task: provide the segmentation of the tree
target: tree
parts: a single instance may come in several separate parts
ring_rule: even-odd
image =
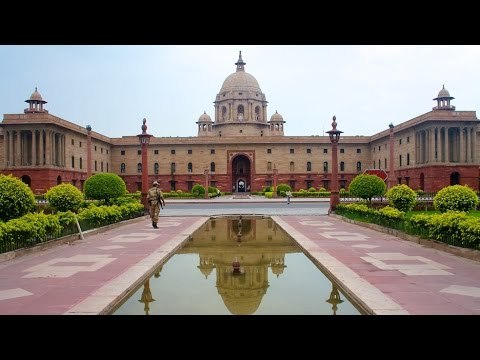
[[[379,177],[375,175],[362,174],[355,177],[352,181],[349,186],[349,191],[351,196],[358,197],[362,198],[367,200],[368,206],[371,206],[371,198],[378,196],[384,196],[386,189],[386,185],[384,181]]]
[[[386,196],[388,199],[390,205],[399,210],[405,212],[412,210],[416,203],[417,193],[408,186],[404,184],[394,186],[386,192]]]
[[[478,206],[479,202],[477,194],[470,188],[468,186],[456,185],[448,186],[442,189],[435,195],[434,200],[434,207],[442,213],[448,211],[448,210],[468,212],[475,209]]]
[[[84,188],[84,192],[86,197],[90,199],[104,200],[106,204],[109,204],[110,200],[117,198],[126,194],[126,187],[125,183],[123,179],[117,175],[112,173],[99,173],[90,177],[85,181]]]
[[[0,174],[0,220],[5,221],[23,216],[24,215],[35,210],[35,198],[33,193],[27,184],[24,183],[19,179],[10,175],[4,175]]]
[[[64,212],[69,211],[76,212],[82,204],[84,200],[84,194],[77,188],[71,184],[65,183],[54,186],[49,189],[45,195],[47,200],[52,207],[58,211]]]

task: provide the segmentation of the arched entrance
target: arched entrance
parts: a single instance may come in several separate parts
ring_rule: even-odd
[[[247,156],[243,155],[238,155],[233,159],[232,164],[232,192],[250,192],[251,182],[251,167],[250,160]]]
[[[62,184],[62,180],[61,176],[58,176],[57,179],[57,185],[58,185]]]
[[[24,175],[21,177],[21,181],[28,185],[30,188],[31,186],[31,180],[30,176],[26,175]]]
[[[452,172],[450,176],[450,185],[456,185],[460,184],[460,174],[457,172]]]

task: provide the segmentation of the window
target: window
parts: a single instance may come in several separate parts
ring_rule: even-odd
[[[103,155],[103,148],[101,148],[101,152]]]
[[[373,169],[376,169],[376,163],[374,159],[373,164]]]
[[[381,169],[381,161],[382,160],[378,159],[378,168]]]
[[[139,163],[137,165],[137,173],[142,173],[142,165],[143,164]]]
[[[172,155],[175,154],[175,149],[171,149],[171,153]]]
[[[381,146],[382,145],[378,146],[378,150],[380,151],[381,150]]]
[[[175,162],[172,162],[171,165],[171,173],[175,173],[176,169],[176,167]]]
[[[409,143],[409,137],[407,137],[407,143]]]
[[[109,164],[107,161],[106,166],[106,171],[109,172]]]
[[[211,173],[215,172],[215,162],[211,162],[210,167],[210,172],[213,172]]]
[[[291,148],[290,150],[290,154],[293,154],[294,153],[294,149]]]
[[[125,173],[125,167],[126,169],[125,163],[122,163],[120,168],[120,172],[123,173]]]
[[[75,164],[74,157],[73,155],[71,158],[71,164],[72,168],[75,168]]]
[[[272,162],[268,161],[270,162],[267,162],[267,171],[271,171],[272,169]]]
[[[308,180],[307,179],[306,184],[307,189],[310,189],[312,187],[313,183],[311,180]]]
[[[311,153],[311,149],[309,148],[307,148],[306,151],[307,154],[310,154]]]
[[[345,149],[344,148],[340,148],[340,152],[342,155],[345,151]]]
[[[362,168],[362,166],[361,162],[357,162],[356,165],[357,172],[361,172]]]
[[[79,147],[82,147],[82,142],[80,140],[79,145]]]
[[[176,182],[174,181],[170,181],[171,187],[171,191],[176,191]]]
[[[97,146],[94,146],[94,151],[97,151]]]
[[[104,170],[104,165],[102,160],[101,165],[101,172],[105,171]]]
[[[399,155],[399,165],[401,168],[402,164],[402,155]]]
[[[74,139],[72,137],[71,141],[71,145],[74,145]]]
[[[357,154],[360,154],[361,153],[361,149],[359,148],[357,148],[356,151]]]
[[[106,150],[106,154],[109,154],[109,150],[107,148]]]
[[[328,163],[326,160],[323,164],[323,170],[324,172],[328,172]]]
[[[399,139],[399,145],[403,144],[402,143],[402,139]]]
[[[307,162],[307,171],[311,171],[311,162]]]
[[[326,154],[328,153],[328,149],[323,149],[323,153]]]
[[[121,155],[125,155],[125,150],[121,150]]]
[[[95,160],[94,167],[95,171],[97,171],[97,160]]]
[[[270,154],[272,153],[272,149],[268,148],[270,149],[267,149],[267,153]]]
[[[82,159],[80,156],[79,161],[79,167],[81,170],[83,166],[82,162]]]
[[[387,160],[385,157],[384,162],[384,169],[387,169]]]
[[[192,172],[193,166],[191,162],[189,162],[187,167],[187,171],[190,173]]]
[[[407,165],[410,165],[410,156],[408,152],[407,155]]]
[[[402,178],[400,177],[397,178],[397,183],[400,184],[402,184]]]
[[[155,151],[154,149],[154,154],[157,155],[159,154],[159,150],[157,148]]]
[[[294,161],[290,162],[290,167],[289,165],[290,171],[290,172],[294,172],[294,162],[292,162]]]
[[[159,174],[159,165],[160,164],[156,163],[154,165],[154,174]]]
[[[342,160],[342,162],[340,162],[340,171],[345,171],[345,164]]]
[[[211,154],[215,154],[215,149],[211,149],[210,152],[211,150]]]
[[[141,150],[137,150],[137,155],[141,155]]]
[[[192,149],[188,149],[188,154],[192,154]]]

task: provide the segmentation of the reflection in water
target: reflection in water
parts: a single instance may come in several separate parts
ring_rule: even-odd
[[[339,291],[302,252],[292,239],[270,219],[239,217],[241,218],[219,218],[209,221],[196,231],[189,240],[164,266],[161,278],[162,266],[156,270],[152,278],[153,290],[159,300],[154,305],[156,314],[194,314],[225,313],[226,308],[230,314],[330,314],[336,314],[342,302],[343,313],[357,314],[359,313],[348,300],[341,300]],[[145,304],[143,313],[149,314],[150,304],[154,301],[148,279],[142,290],[138,290],[132,297]],[[132,301],[129,299],[113,313],[118,314],[137,314]],[[188,270],[197,267],[202,275],[203,281],[198,281],[198,275]],[[269,269],[274,276],[269,282]],[[286,257],[290,265],[287,273]],[[214,285],[217,295],[211,290]],[[326,306],[331,303],[331,310]]]

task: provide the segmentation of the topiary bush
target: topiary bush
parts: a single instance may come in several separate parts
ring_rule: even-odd
[[[411,211],[416,203],[417,193],[408,186],[404,184],[394,186],[386,192],[386,196],[388,200],[390,205],[399,210],[405,212]]]
[[[109,204],[111,200],[117,198],[126,194],[126,187],[125,183],[123,179],[117,175],[112,173],[99,173],[90,177],[85,181],[84,188],[84,192],[86,197],[90,199],[103,200],[107,204]]]
[[[367,200],[369,206],[371,206],[371,198],[378,196],[384,196],[386,189],[386,185],[384,181],[379,177],[375,175],[362,174],[355,177],[352,181],[349,186],[349,192],[351,196],[359,197],[363,199]]]
[[[314,187],[310,187],[308,190],[308,192],[317,192],[316,188]]]
[[[278,185],[277,186],[276,191],[278,196],[279,195],[280,195],[282,191],[286,193],[287,191],[291,191],[292,190],[290,186],[286,184],[282,183]]]
[[[10,175],[4,175],[0,174],[0,220],[5,221],[23,216],[24,215],[35,210],[36,201],[33,193],[27,184],[24,183],[19,179]]]
[[[71,184],[63,183],[50,188],[47,192],[45,196],[50,205],[57,211],[65,212],[68,211],[76,212],[81,206],[84,200],[84,194],[77,188]]]
[[[197,184],[193,186],[192,191],[191,191],[194,196],[200,196],[205,195],[205,188],[201,185]]]
[[[478,205],[479,202],[478,197],[474,191],[467,186],[457,185],[449,186],[442,189],[435,195],[434,200],[434,205],[435,209],[443,213],[450,210],[455,211],[461,211],[468,212],[475,209]]]

